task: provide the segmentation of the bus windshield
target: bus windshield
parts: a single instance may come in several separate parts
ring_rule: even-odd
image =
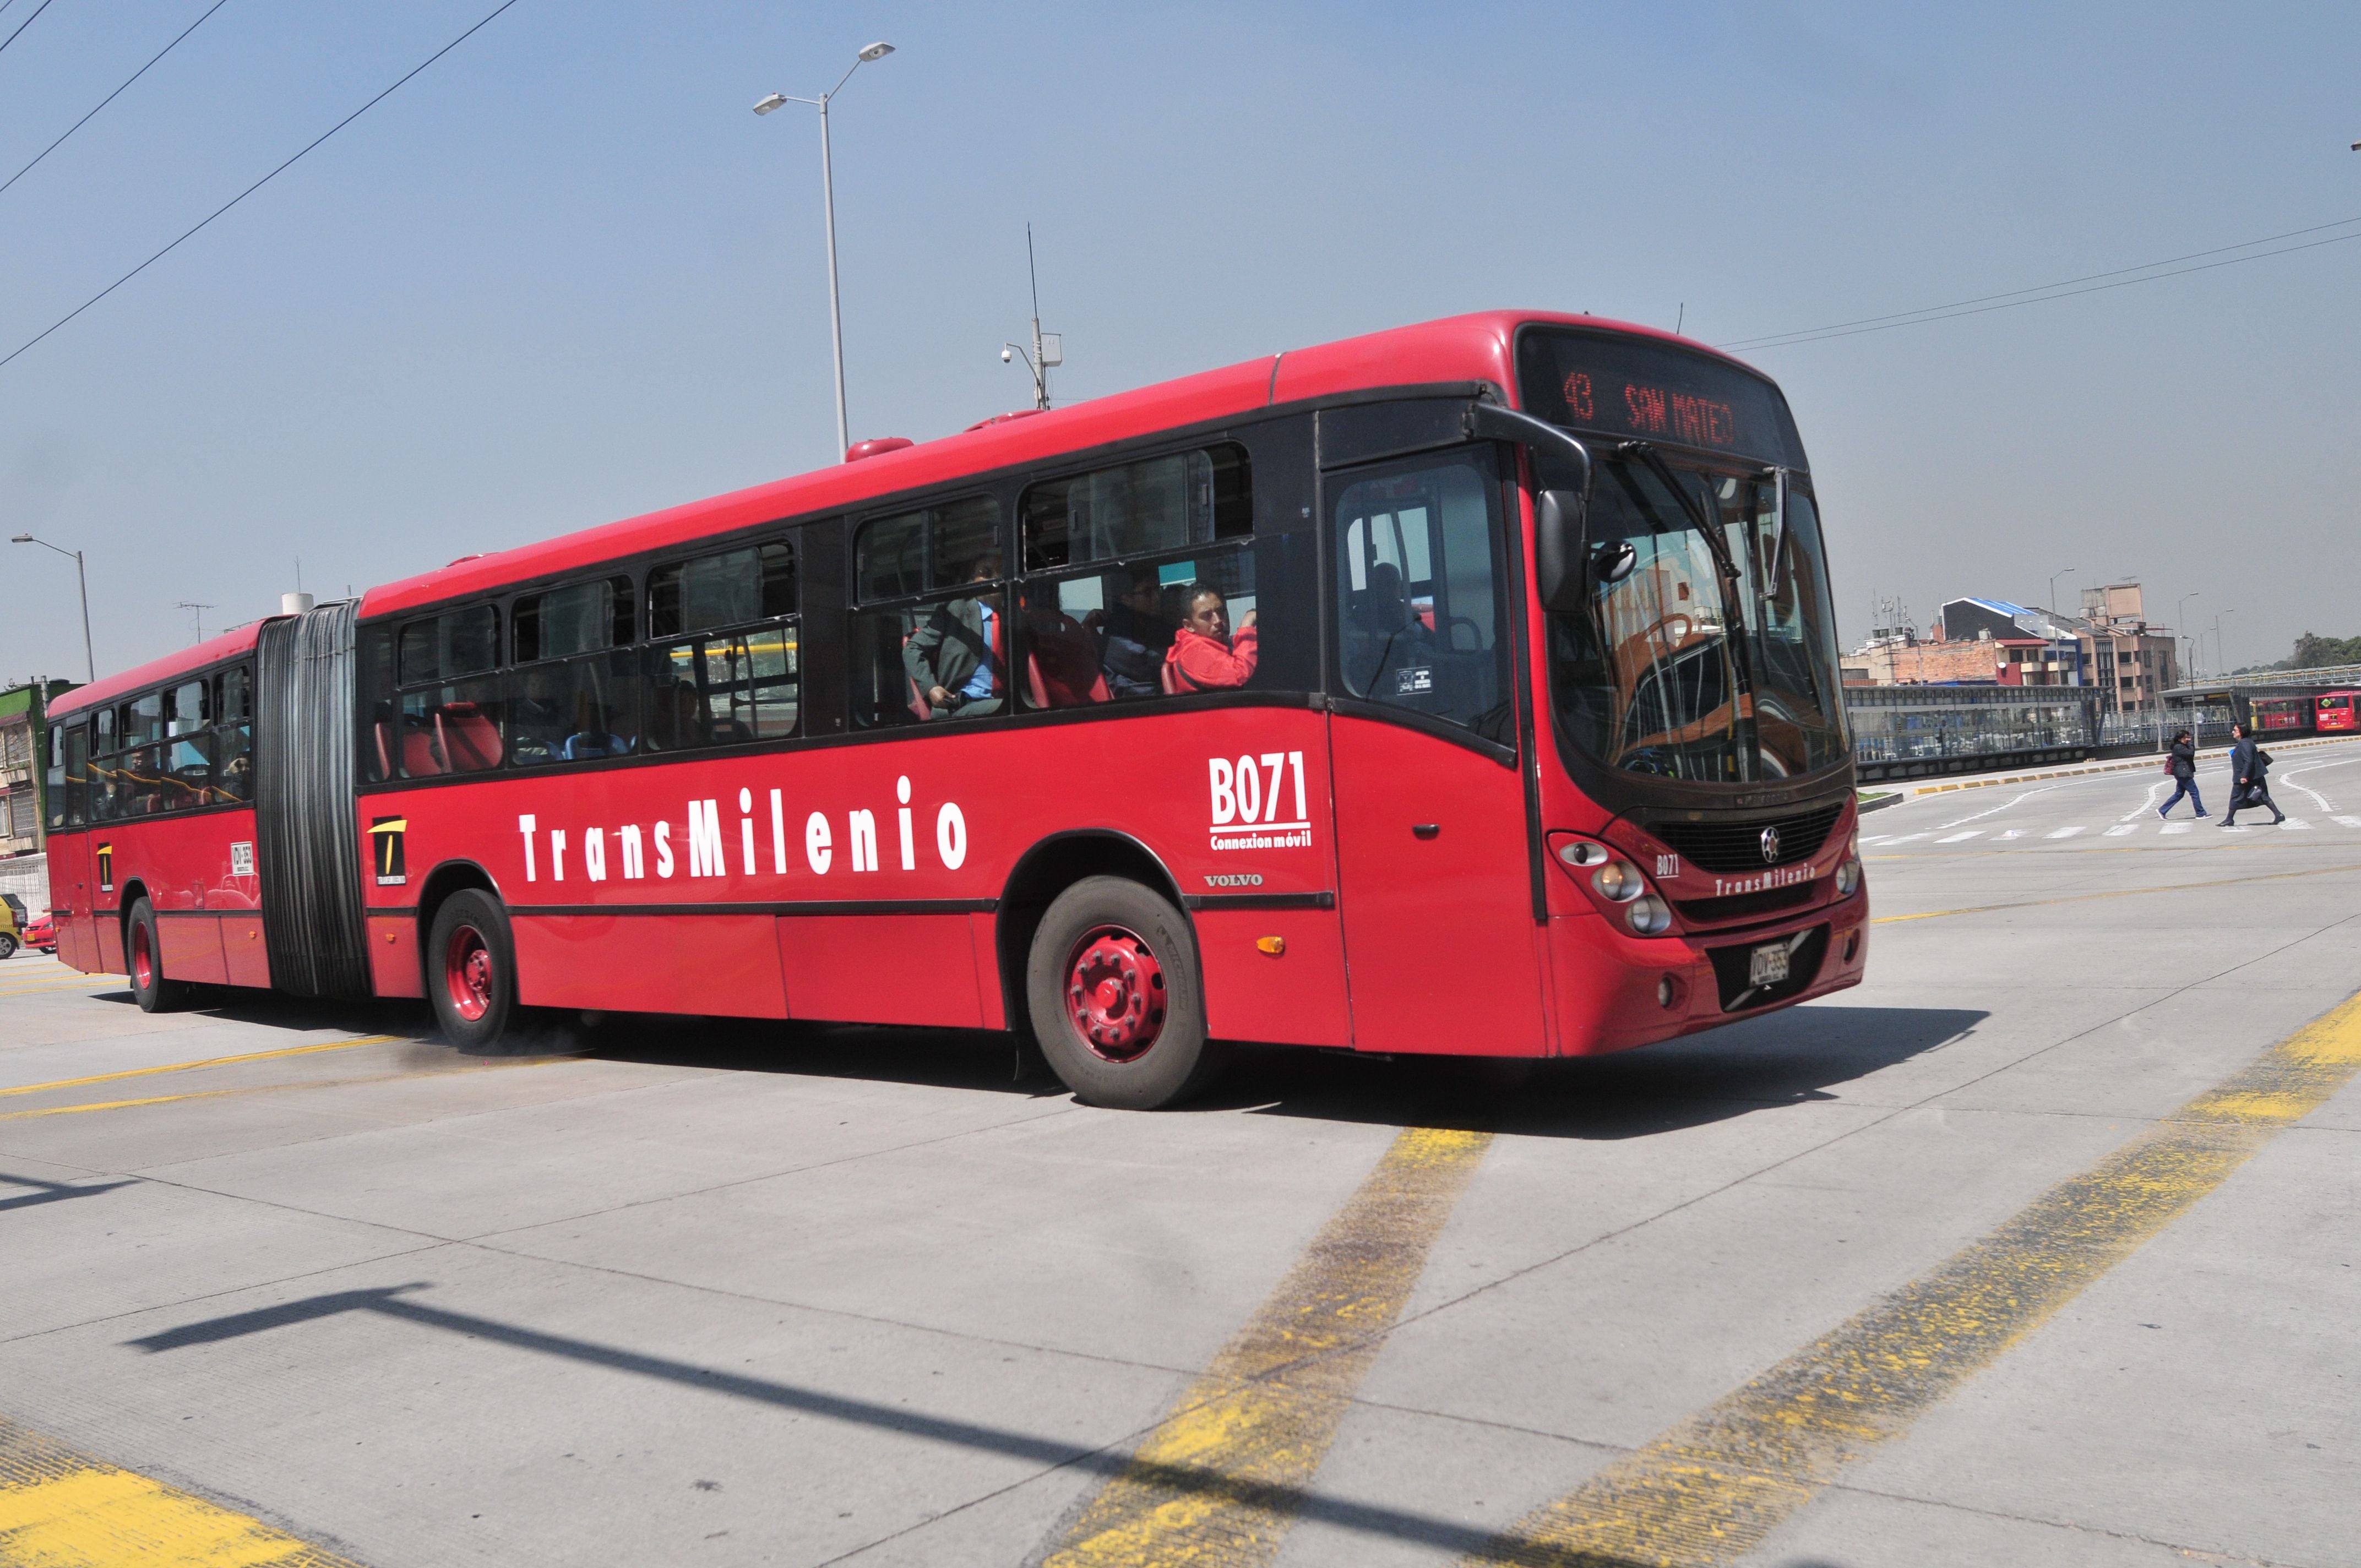
[[[1613,457],[1598,463],[1587,532],[1594,558],[1632,551],[1631,567],[1612,582],[1594,575],[1582,609],[1548,616],[1552,698],[1561,729],[1586,753],[1611,768],[1687,782],[1732,784],[1806,774],[1849,754],[1820,533],[1810,496],[1790,483],[1782,550],[1774,479],[1766,472],[1736,477]],[[1719,536],[1710,541],[1696,527],[1692,515],[1702,515]],[[1666,475],[1687,491],[1688,505],[1666,484]]]

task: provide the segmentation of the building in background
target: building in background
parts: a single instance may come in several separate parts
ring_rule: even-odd
[[[46,842],[46,795],[43,767],[46,705],[75,685],[70,681],[36,682],[0,690],[0,861],[41,853]]]
[[[1942,609],[1940,623],[1945,641],[1985,640],[2005,648],[2005,656],[1999,661],[1996,678],[2001,685],[2060,686],[2087,685],[2079,626],[2071,620],[2050,611],[1996,599],[1968,598],[1948,601]]]
[[[2161,711],[2163,692],[2179,685],[2178,641],[2170,630],[2152,628],[2145,620],[2142,587],[2136,582],[2124,582],[2081,590],[2081,638],[2089,683],[2101,689],[2104,711],[2130,713]]]

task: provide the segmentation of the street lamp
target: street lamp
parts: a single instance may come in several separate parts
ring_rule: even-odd
[[[2189,598],[2202,596],[2202,591],[2193,591],[2180,598],[2176,611],[2176,626],[2187,624],[2185,618],[2186,604]],[[2180,640],[2191,644],[2192,652],[2188,655],[2193,664],[2194,659],[2194,638],[2183,638]],[[2193,678],[2194,670],[2183,671],[2184,676]]]
[[[829,139],[829,105],[862,63],[877,60],[894,52],[895,45],[884,41],[871,43],[859,50],[854,62],[830,91],[815,99],[773,93],[752,106],[757,115],[766,115],[791,102],[815,105],[819,111],[823,160],[823,190],[835,377],[838,447],[840,454],[850,447],[845,393],[837,258],[833,220],[832,166]]]
[[[2049,609],[2056,609],[2056,586],[2058,578],[2078,569],[2070,567],[2052,574],[2048,579],[2049,588]]]
[[[21,533],[12,537],[12,543],[37,544],[60,554],[71,556],[76,563],[85,642],[86,679],[94,683],[94,660],[93,656],[83,556],[82,551],[69,551],[38,539],[29,533]]]
[[[2224,678],[2228,676],[2227,662],[2222,637],[2221,622],[2222,617],[2235,613],[2235,609],[2220,611],[2214,619],[2215,655],[2218,667],[2216,674]]]

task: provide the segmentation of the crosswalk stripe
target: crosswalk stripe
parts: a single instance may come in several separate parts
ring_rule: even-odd
[[[2049,839],[2059,839],[2073,837],[2085,831],[2085,827],[2079,825],[2064,827],[2045,836]]]
[[[1960,842],[1980,837],[1983,829],[1970,829],[1944,837],[1936,841],[1940,844],[1949,844]]]
[[[2193,830],[2195,824],[2189,822],[2174,822],[2164,825],[2160,831],[2165,835],[2187,834]]]
[[[2344,815],[2335,817],[2334,820],[2345,827],[2361,828],[2361,816]]]
[[[2027,830],[2020,828],[2012,828],[2002,832],[1998,836],[1998,840],[2010,840],[2024,837]]]
[[[2133,833],[2138,830],[2138,825],[2135,823],[2126,823],[2107,828],[2104,831],[2104,836],[2122,836]]]
[[[2309,830],[2312,828],[2312,824],[2306,820],[2290,817],[2280,825],[2284,829]]]

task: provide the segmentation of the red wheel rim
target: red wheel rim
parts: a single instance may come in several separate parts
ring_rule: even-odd
[[[493,1004],[494,966],[492,956],[482,934],[471,926],[462,925],[453,930],[445,950],[444,970],[446,990],[452,1007],[463,1020],[473,1023],[484,1016]]]
[[[1168,998],[1162,969],[1146,942],[1135,931],[1106,925],[1091,930],[1077,944],[1069,960],[1065,994],[1070,1022],[1084,1044],[1101,1059],[1120,1063],[1136,1060],[1154,1047],[1166,1019]]]
[[[151,952],[148,928],[143,922],[134,925],[132,966],[135,986],[144,992],[154,984],[155,968]]]

